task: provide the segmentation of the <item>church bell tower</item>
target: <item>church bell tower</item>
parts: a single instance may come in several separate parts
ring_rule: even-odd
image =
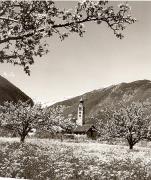
[[[76,123],[77,125],[81,126],[85,124],[85,112],[83,111],[85,111],[83,98],[81,98],[78,106],[77,120]]]

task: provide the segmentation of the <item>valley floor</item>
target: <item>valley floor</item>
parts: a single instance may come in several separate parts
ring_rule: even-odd
[[[50,179],[57,180],[101,180],[105,179],[124,180],[145,180],[143,179],[151,180],[151,151],[150,144],[146,147],[140,147],[136,146],[133,150],[129,150],[128,146],[114,145],[102,144],[98,142],[73,142],[68,142],[66,141],[62,142],[58,140],[38,139],[27,139],[26,144],[20,144],[19,139],[15,138],[0,138],[0,176],[3,177],[21,178],[30,179],[43,180]]]

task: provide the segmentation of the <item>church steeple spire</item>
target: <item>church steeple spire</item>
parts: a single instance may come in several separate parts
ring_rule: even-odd
[[[85,101],[83,99],[82,96],[79,102],[82,103]]]
[[[76,121],[77,125],[81,126],[85,124],[84,119],[85,119],[85,115],[84,110],[85,110],[84,105],[84,101],[82,97],[81,98],[79,102],[78,108],[77,119],[77,123]]]

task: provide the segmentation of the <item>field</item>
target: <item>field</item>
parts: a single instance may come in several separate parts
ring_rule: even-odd
[[[128,146],[102,144],[98,142],[78,142],[80,143],[72,142],[62,142],[58,140],[38,139],[27,139],[26,144],[20,144],[18,139],[14,138],[0,138],[0,177],[6,177],[19,178],[41,180],[104,180],[102,179],[109,180],[147,180],[151,180],[151,149],[149,144],[147,147],[140,147],[136,146],[133,150],[129,150]]]

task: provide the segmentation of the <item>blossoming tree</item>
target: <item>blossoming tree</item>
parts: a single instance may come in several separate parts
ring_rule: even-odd
[[[45,123],[48,125],[45,126],[47,130],[48,130],[53,133],[59,132],[64,133],[71,133],[75,127],[75,123],[73,121],[73,116],[72,114],[68,115],[68,117],[65,116],[63,112],[66,107],[62,105],[56,105],[58,106],[47,107],[45,108],[46,120],[49,122]],[[50,127],[49,129],[49,125],[51,125]]]
[[[72,123],[71,118],[72,117],[65,118],[63,115],[63,111],[64,107],[62,105],[54,107],[53,105],[51,108],[45,107],[44,109],[40,104],[36,104],[32,107],[27,100],[27,102],[18,101],[18,103],[8,102],[6,102],[2,105],[0,105],[0,126],[7,128],[16,132],[20,137],[20,142],[24,142],[27,135],[31,132],[33,128],[43,133],[45,131],[49,132],[50,135],[56,135],[56,133],[59,133],[63,131],[66,132],[71,131],[74,127],[74,123]]]
[[[32,128],[36,128],[39,124],[41,124],[43,120],[41,120],[43,116],[43,111],[40,105],[36,105],[32,106],[27,102],[18,101],[18,103],[9,102],[5,102],[3,106],[2,104],[0,107],[0,114],[1,126],[9,127],[10,129],[15,131],[16,132],[17,132],[20,137],[20,141],[23,142],[24,142],[25,138],[32,129]]]
[[[125,138],[128,142],[130,150],[131,149],[133,149],[133,146],[141,140],[146,139],[150,140],[151,138],[151,114],[150,112],[151,108],[150,104],[140,103],[133,103],[129,105],[123,105],[123,103],[121,103],[121,107],[119,110],[115,110],[112,115],[111,113],[106,116],[108,117],[107,122],[105,128],[104,128],[106,132],[106,136],[114,138]]]
[[[62,41],[72,33],[76,33],[82,36],[85,31],[84,23],[91,22],[95,22],[98,24],[105,23],[113,32],[118,38],[122,38],[124,36],[120,33],[125,29],[126,25],[134,23],[135,19],[131,17],[130,8],[127,3],[119,5],[119,9],[116,11],[112,6],[108,5],[108,1],[92,1],[88,0],[78,3],[76,7],[70,10],[60,10],[52,0],[48,1],[19,1],[0,1],[0,62],[2,63],[6,62],[21,66],[27,74],[30,74],[30,67],[34,62],[34,56],[40,56],[40,57],[48,52],[48,45],[46,40],[51,36],[58,35]]]

